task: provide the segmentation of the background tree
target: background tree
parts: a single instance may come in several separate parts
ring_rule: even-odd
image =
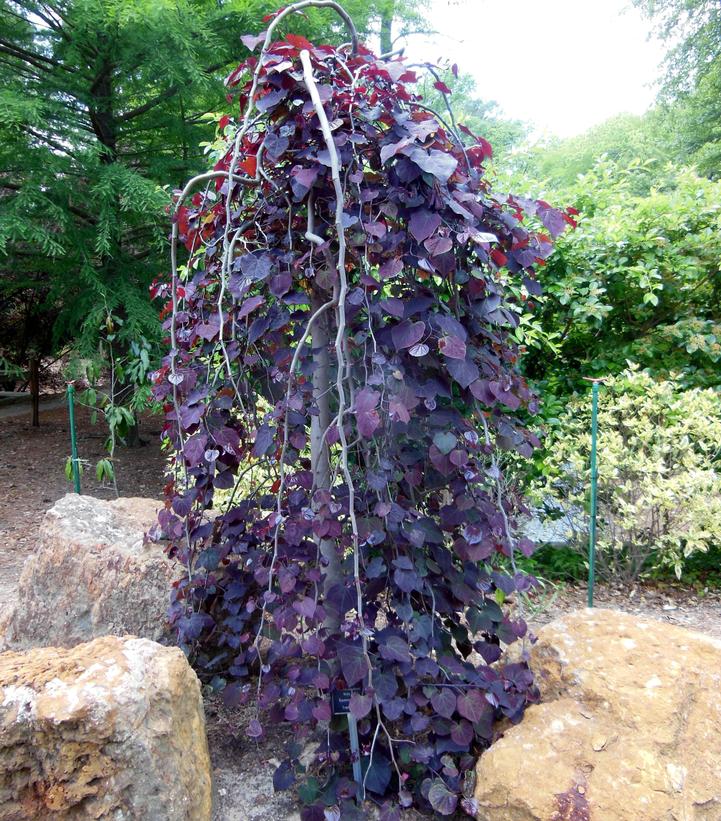
[[[162,214],[169,197],[159,186],[179,180],[198,162],[199,110],[220,96],[209,72],[223,64],[219,34],[224,24],[232,26],[234,15],[221,14],[216,4],[175,4],[134,2],[24,3],[3,2],[0,65],[2,81],[2,176],[3,204],[0,237],[5,254],[2,287],[5,297],[28,294],[36,324],[52,325],[55,345],[74,339],[85,353],[92,351],[109,312],[126,319],[123,334],[128,340],[142,336],[157,336],[154,312],[146,293],[163,252]]]
[[[693,161],[701,172],[713,177],[721,176],[721,5],[715,0],[634,0],[634,4],[642,9],[655,25],[656,31],[670,46],[665,63],[666,71],[662,86],[661,103],[667,115],[666,132],[673,147],[683,155],[679,157],[683,162]]]
[[[591,172],[599,161],[604,158],[623,168],[636,161],[656,161],[659,165],[669,160],[669,137],[665,129],[665,114],[657,110],[643,115],[621,114],[587,130],[582,134],[564,139],[556,138],[546,139],[532,146],[523,146],[511,156],[503,157],[502,164],[504,171],[518,171],[518,181],[527,186],[534,179],[538,187],[551,191],[578,190],[578,176]],[[637,173],[633,182],[637,186],[636,193],[647,191],[652,181],[651,175],[645,178]]]

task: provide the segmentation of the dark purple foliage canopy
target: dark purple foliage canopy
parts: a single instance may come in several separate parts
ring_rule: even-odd
[[[413,801],[450,815],[459,804],[464,772],[492,738],[495,719],[518,720],[537,692],[525,664],[494,665],[504,645],[524,635],[526,626],[501,612],[495,591],[512,595],[529,581],[508,568],[514,547],[512,525],[522,502],[505,489],[495,455],[500,449],[528,456],[536,441],[523,422],[536,403],[517,367],[519,353],[511,335],[525,306],[515,295],[537,291],[534,268],[552,252],[550,236],[527,228],[527,210],[555,236],[565,225],[565,215],[546,205],[494,194],[483,172],[489,149],[483,139],[465,149],[454,130],[419,105],[412,86],[416,76],[399,60],[381,60],[368,51],[316,47],[290,35],[233,72],[228,82],[234,112],[251,112],[247,120],[223,117],[226,150],[188,202],[179,202],[175,229],[188,251],[188,270],[158,289],[170,300],[164,315],[170,349],[155,379],[154,395],[166,405],[165,437],[175,455],[159,525],[188,571],[174,589],[170,618],[202,677],[224,690],[229,705],[258,701],[259,712],[246,731],[259,738],[268,722],[290,722],[299,737],[331,719],[330,694],[334,687],[357,686],[350,708],[359,724],[368,792],[394,791],[402,807]],[[318,760],[336,802],[353,798],[343,719],[334,719],[319,743]],[[309,54],[340,168],[345,262],[341,267],[331,154],[298,57],[305,46]],[[305,780],[300,794],[317,809],[330,793]],[[312,434],[320,435],[330,471],[325,473],[312,463]],[[293,749],[276,778],[279,788],[295,784]],[[217,511],[217,490],[233,489]]]

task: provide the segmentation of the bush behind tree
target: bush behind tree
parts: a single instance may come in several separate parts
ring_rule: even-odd
[[[583,387],[581,377],[619,373],[630,358],[661,378],[674,370],[688,387],[712,387],[718,385],[721,356],[721,279],[718,275],[718,261],[721,256],[721,184],[699,176],[692,169],[637,160],[624,165],[601,159],[592,170],[560,195],[579,210],[578,229],[560,238],[554,254],[540,276],[544,289],[536,319],[553,349],[532,349],[523,364],[528,376],[539,381],[548,379],[543,392],[566,395]]]
[[[625,581],[635,580],[642,574],[670,569],[681,579],[686,559],[721,545],[721,395],[709,389],[683,389],[676,378],[658,380],[634,365],[601,386],[599,399],[597,565],[602,578]],[[591,401],[588,395],[571,400],[547,446],[543,479],[536,483],[535,494],[538,503],[567,511],[570,542],[585,554],[588,543],[587,523],[583,516],[590,484],[590,451]]]

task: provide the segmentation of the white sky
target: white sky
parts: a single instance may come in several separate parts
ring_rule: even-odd
[[[415,35],[406,41],[408,59],[435,61],[449,59],[475,78],[480,99],[497,101],[506,116],[531,123],[541,134],[574,135],[620,112],[642,113],[652,104],[664,49],[656,40],[648,41],[649,23],[627,0],[430,0],[429,20],[438,34],[431,38]]]

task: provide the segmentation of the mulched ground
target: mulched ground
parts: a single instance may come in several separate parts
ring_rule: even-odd
[[[1,410],[0,418],[0,606],[12,598],[24,560],[32,553],[37,541],[37,531],[44,511],[73,487],[65,478],[65,462],[70,450],[67,412],[63,404],[51,403],[41,411],[41,427],[31,428],[28,409]],[[227,709],[217,697],[208,696],[206,703],[209,742],[213,763],[217,807],[214,821],[286,821],[299,818],[290,793],[273,793],[272,775],[289,734],[278,728],[256,744],[245,736],[246,715]],[[613,608],[694,629],[721,640],[721,590],[694,590],[676,584],[626,587],[598,586],[595,593],[596,606]],[[148,417],[141,420],[141,435],[149,444],[135,449],[119,449],[116,461],[119,495],[161,498],[164,459],[159,449],[160,419]],[[565,612],[586,606],[586,588],[582,585],[547,585],[525,605],[525,616],[534,629]],[[104,456],[105,432],[100,424],[92,425],[88,410],[77,408],[79,456],[88,462],[82,482],[84,493],[102,498],[114,498],[114,488],[97,483],[94,474],[95,461]]]
[[[619,610],[702,632],[721,641],[721,591],[718,587],[694,589],[679,584],[657,582],[652,584],[622,585],[597,585],[594,591],[594,606]],[[587,587],[583,585],[546,585],[544,589],[534,597],[527,607],[526,619],[535,627],[542,625],[567,612],[587,606]]]

